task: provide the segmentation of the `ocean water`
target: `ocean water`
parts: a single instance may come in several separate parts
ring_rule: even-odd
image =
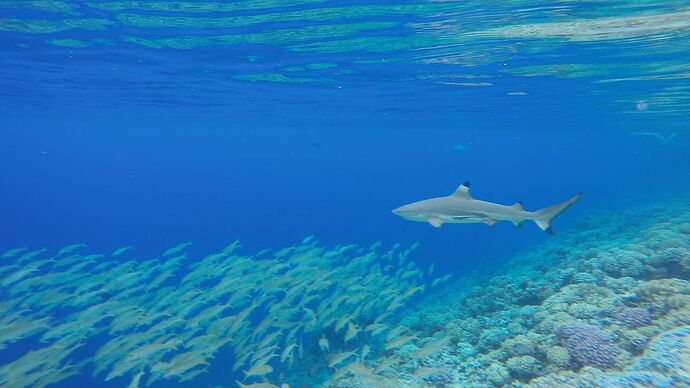
[[[559,2],[248,0],[222,1],[1,1],[0,13],[0,387],[76,386],[113,387],[293,387],[690,386],[690,18],[690,6],[677,1]],[[582,197],[553,221],[553,237],[528,219],[521,227],[473,207],[461,214],[422,213],[423,222],[406,221],[391,210],[416,201],[452,195],[462,182],[470,182],[471,198],[537,211],[582,193]],[[475,223],[430,225],[453,214]]]

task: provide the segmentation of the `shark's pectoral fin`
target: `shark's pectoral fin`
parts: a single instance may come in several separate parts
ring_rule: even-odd
[[[429,224],[436,228],[438,228],[442,226],[443,222],[443,220],[437,217],[429,217],[427,221],[429,222]]]
[[[492,226],[498,222],[497,220],[487,218],[483,218],[482,221],[485,225],[490,226]]]

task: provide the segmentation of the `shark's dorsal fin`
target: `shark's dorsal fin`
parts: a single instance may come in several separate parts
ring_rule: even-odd
[[[469,191],[470,189],[470,183],[466,181],[466,182],[462,183],[451,196],[464,199],[472,199],[472,198]]]
[[[522,203],[523,202],[516,202],[516,203],[512,205],[512,209],[513,208],[517,210],[524,211],[524,209]]]

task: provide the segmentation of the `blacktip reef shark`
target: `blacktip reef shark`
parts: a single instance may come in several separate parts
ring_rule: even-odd
[[[526,220],[534,221],[540,228],[550,234],[554,233],[549,223],[557,216],[580,198],[581,193],[576,194],[561,203],[532,212],[524,210],[520,202],[509,206],[478,200],[471,197],[469,181],[459,186],[455,192],[448,196],[428,199],[404,205],[393,210],[394,214],[411,221],[426,222],[437,228],[446,223],[483,223],[490,226],[500,221],[509,221],[518,227]]]

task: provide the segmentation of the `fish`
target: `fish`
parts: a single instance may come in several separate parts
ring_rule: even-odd
[[[371,324],[370,324],[365,327],[365,331],[368,332],[373,331],[378,329],[388,327],[384,324],[383,324],[375,322]]]
[[[263,382],[250,384],[244,384],[240,381],[236,381],[236,382],[240,388],[279,388],[278,386],[267,382]]]
[[[680,144],[674,139],[677,137],[677,132],[674,132],[666,136],[658,132],[649,131],[647,132],[633,132],[629,134],[629,137],[637,136],[642,137],[648,137],[653,139],[660,145],[665,145],[672,144],[676,145]]]
[[[119,248],[107,255],[80,255],[81,243],[63,248],[61,256],[39,257],[46,249],[30,251],[25,248],[1,252],[5,266],[0,269],[0,287],[4,284],[9,300],[0,302],[0,310],[7,315],[0,317],[0,349],[34,335],[42,347],[0,368],[13,373],[3,382],[10,386],[41,386],[55,383],[77,373],[83,373],[84,365],[93,363],[94,375],[106,381],[122,380],[133,388],[169,379],[166,385],[189,381],[197,386],[200,375],[208,373],[213,359],[223,346],[229,346],[237,357],[232,370],[249,369],[244,373],[252,388],[277,387],[266,380],[266,375],[284,379],[269,363],[278,357],[283,364],[278,372],[291,368],[292,363],[309,355],[316,334],[337,329],[338,349],[327,360],[333,370],[349,363],[341,373],[350,373],[365,386],[381,386],[379,379],[362,361],[373,362],[369,345],[356,344],[358,353],[343,351],[342,334],[350,344],[370,336],[385,336],[392,313],[384,311],[391,306],[399,309],[405,300],[421,290],[424,271],[407,258],[416,245],[404,250],[397,243],[392,251],[381,255],[358,245],[337,246],[330,249],[319,247],[312,237],[303,244],[287,248],[279,260],[273,252],[239,256],[234,253],[240,243],[233,243],[221,252],[209,254],[203,260],[187,260],[184,251],[190,244],[181,244],[152,259],[128,258],[129,249]],[[81,362],[72,365],[73,352],[94,336],[104,336],[108,340]],[[328,352],[331,345],[324,333],[318,343],[323,352]],[[42,314],[28,317],[29,310],[19,306],[35,306]],[[64,319],[43,317],[44,313],[57,316],[64,309],[70,309]],[[263,320],[254,319],[256,310],[267,311]],[[405,264],[396,269],[393,263],[398,261]]]
[[[208,373],[208,368],[203,368],[205,369],[199,369],[190,371],[184,374],[179,380],[181,382],[190,381],[197,377],[197,376],[201,374]]]
[[[280,361],[284,363],[287,360],[291,353],[294,348],[298,347],[298,345],[293,343],[285,347],[283,351],[280,356]]]
[[[438,374],[443,373],[447,371],[445,368],[435,367],[420,367],[412,373],[416,378],[422,379]]]
[[[265,336],[258,344],[258,348],[262,348],[266,347],[270,345],[282,335],[282,331],[275,331]]]
[[[133,376],[133,377],[131,381],[128,386],[128,388],[139,388],[139,385],[142,375],[143,377],[144,371],[142,370]]]
[[[402,299],[406,299],[410,297],[416,293],[417,292],[424,292],[425,287],[423,286],[414,286],[409,288],[401,295]]]
[[[397,337],[407,331],[409,331],[407,327],[401,325],[394,328],[389,331],[386,336],[386,340],[388,341],[393,339]]]
[[[366,344],[365,344],[362,349],[361,360],[364,361],[364,360],[369,353],[370,351],[370,347]]]
[[[223,249],[222,253],[225,255],[229,255],[231,254],[238,249],[241,245],[240,241],[238,240],[236,240],[234,241]]]
[[[352,369],[352,365],[356,363],[357,362],[353,362],[351,363],[346,365],[335,371],[330,377],[332,381],[335,381],[345,376],[349,373],[353,373]]]
[[[21,263],[29,261],[34,258],[47,251],[47,249],[43,248],[44,249],[40,249],[32,251],[22,253],[22,254],[16,261],[20,263]]]
[[[346,325],[352,317],[350,315],[346,315],[337,320],[337,321],[334,327],[334,330],[336,333],[346,326]]]
[[[345,351],[347,352],[342,352],[333,354],[331,355],[327,358],[328,364],[329,367],[333,367],[343,361],[352,356],[356,354],[356,351]]]
[[[467,151],[467,147],[465,145],[461,144],[456,144],[451,147],[451,150],[458,153],[463,153]]]
[[[60,256],[73,252],[77,249],[88,246],[84,243],[76,243],[67,246],[61,249],[57,254],[57,256]]]
[[[186,242],[177,245],[168,249],[163,252],[162,256],[165,257],[173,255],[178,253],[190,246],[193,244],[190,242]]]
[[[113,257],[118,256],[132,249],[132,247],[128,246],[124,247],[118,248],[113,251],[110,256]]]
[[[251,354],[250,352],[245,352],[245,353],[239,356],[234,363],[232,368],[233,372],[237,371],[239,368],[246,364]]]
[[[430,341],[421,348],[416,351],[412,353],[412,357],[419,359],[425,358],[436,354],[448,347],[449,337],[443,337],[438,339]]]
[[[268,363],[272,358],[277,357],[278,357],[278,354],[276,353],[269,353],[258,359],[255,362],[256,365],[264,365]]]
[[[381,386],[381,381],[379,377],[375,375],[373,370],[370,369],[363,364],[359,362],[354,362],[349,365],[351,365],[350,369],[355,375],[360,384],[365,387],[377,387]]]
[[[257,364],[252,366],[249,370],[243,371],[245,380],[246,379],[253,376],[255,376],[260,377],[272,372],[273,372],[273,368],[271,365],[263,364]]]
[[[385,343],[385,350],[389,350],[401,347],[411,341],[418,339],[416,336],[401,336],[392,339]]]
[[[393,365],[400,362],[402,360],[397,356],[392,356],[394,357],[383,358],[376,367],[374,371],[374,373],[379,373],[383,371]]]
[[[348,321],[348,328],[345,335],[344,340],[345,343],[349,342],[352,339],[357,336],[361,329],[352,323]]]
[[[7,251],[3,253],[0,257],[1,258],[8,258],[16,256],[18,254],[28,250],[28,249],[24,247],[19,247],[21,248],[14,248]]]
[[[441,283],[443,283],[447,281],[447,280],[451,278],[451,274],[448,274],[441,277],[437,278],[432,281],[432,287],[434,287]]]
[[[323,351],[328,351],[329,349],[329,342],[327,338],[325,337],[325,333],[319,340],[318,342],[319,348]]]
[[[426,222],[437,228],[446,223],[481,223],[491,226],[501,221],[509,221],[519,227],[525,220],[533,221],[544,231],[550,234],[554,233],[551,225],[551,221],[569,207],[580,199],[582,193],[577,193],[561,203],[532,212],[524,210],[522,204],[518,202],[510,206],[503,205],[475,199],[470,194],[470,182],[464,182],[450,196],[427,199],[401,206],[393,210],[394,214],[411,221]]]

